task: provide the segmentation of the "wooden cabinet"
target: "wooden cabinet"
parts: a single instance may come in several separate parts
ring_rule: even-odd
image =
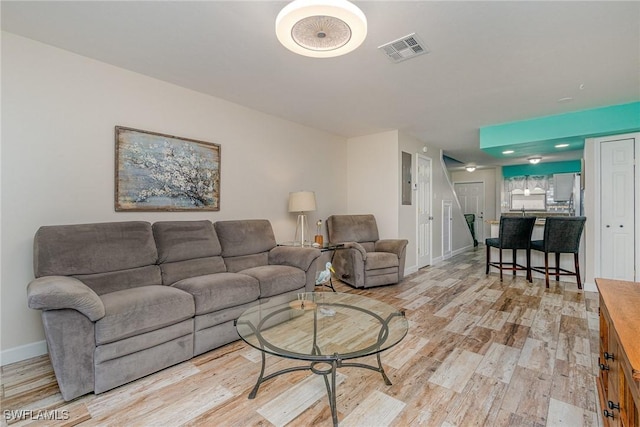
[[[606,279],[595,279],[600,295],[600,342],[599,363],[600,373],[597,380],[599,398],[605,425],[619,427],[640,427],[639,405],[640,401],[640,283]]]

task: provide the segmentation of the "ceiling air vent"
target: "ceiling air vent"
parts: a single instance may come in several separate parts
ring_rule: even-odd
[[[415,33],[413,33],[398,39],[380,46],[379,47],[391,61],[397,63],[414,57],[429,52],[427,46],[419,39]]]

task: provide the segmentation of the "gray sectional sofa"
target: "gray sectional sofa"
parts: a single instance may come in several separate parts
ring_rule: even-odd
[[[236,221],[172,221],[151,223],[139,221],[53,226],[44,226],[37,231],[34,241],[34,280],[28,285],[28,306],[41,312],[50,357],[63,398],[69,400],[90,392],[101,393],[198,355],[238,339],[233,322],[247,308],[264,299],[285,298],[287,294],[313,291],[319,249],[277,246],[270,222],[266,220],[240,220]]]

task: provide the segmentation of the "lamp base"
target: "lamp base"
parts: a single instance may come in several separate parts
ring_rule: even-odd
[[[296,230],[294,240],[295,244],[302,246],[309,245],[310,243],[309,239],[308,222],[307,217],[304,213],[300,213],[297,218]]]

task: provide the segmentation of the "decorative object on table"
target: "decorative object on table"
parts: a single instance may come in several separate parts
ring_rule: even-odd
[[[218,144],[117,126],[115,130],[115,211],[220,211],[220,170],[221,148]]]
[[[297,310],[308,310],[315,309],[318,305],[311,299],[306,299],[309,294],[303,293],[297,293],[297,300],[291,301],[289,304],[290,307]]]
[[[317,226],[317,232],[314,238],[314,242],[313,246],[315,247],[319,247],[323,246],[323,242],[322,227],[322,220],[318,220],[316,224]]]
[[[358,7],[346,0],[294,0],[282,9],[276,19],[276,35],[282,45],[293,52],[304,56],[320,58],[335,57],[348,53],[360,46],[366,37],[367,31],[367,21],[365,15]]]
[[[327,262],[325,265],[325,270],[321,271],[317,273],[316,281],[316,285],[320,285],[330,281],[331,279],[331,274],[336,272],[335,271],[332,266],[332,262]]]
[[[308,221],[305,212],[316,211],[316,204],[315,193],[311,191],[300,191],[298,192],[291,192],[289,195],[289,203],[288,212],[298,212],[294,242],[302,246],[309,243]]]

